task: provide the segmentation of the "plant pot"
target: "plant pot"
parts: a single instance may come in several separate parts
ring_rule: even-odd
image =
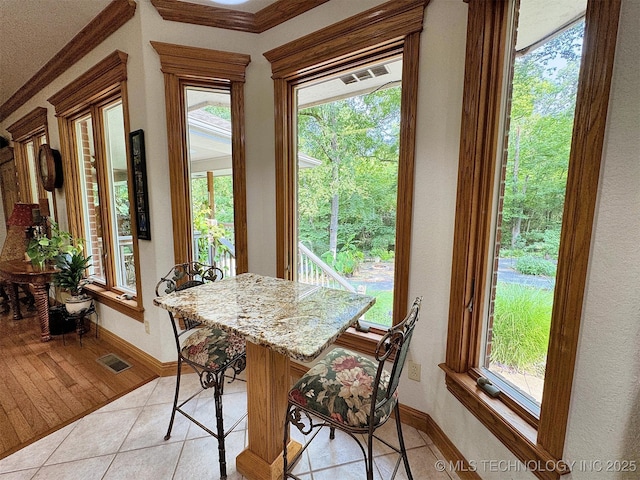
[[[65,302],[65,308],[69,314],[76,314],[82,311],[90,308],[92,303],[92,298],[85,295],[80,296],[72,296],[68,298]]]

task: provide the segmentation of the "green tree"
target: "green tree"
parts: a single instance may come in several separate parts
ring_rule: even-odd
[[[506,168],[502,231],[511,233],[510,248],[530,250],[550,256],[558,255],[553,241],[558,236],[561,225],[574,114],[576,89],[580,60],[581,41],[584,23],[573,27],[542,47],[515,59],[508,150],[508,160]]]
[[[299,238],[317,252],[329,251],[335,261],[339,252],[353,249],[354,245],[367,250],[376,247],[387,249],[394,248],[400,111],[400,87],[395,87],[299,110],[298,123],[298,138],[300,151],[321,161],[321,166],[299,170]]]

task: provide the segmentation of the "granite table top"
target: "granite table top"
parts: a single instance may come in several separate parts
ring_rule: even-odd
[[[154,304],[171,312],[245,337],[250,342],[267,347],[297,360],[312,361],[376,302],[371,296],[248,273],[237,276],[176,292],[154,299]]]

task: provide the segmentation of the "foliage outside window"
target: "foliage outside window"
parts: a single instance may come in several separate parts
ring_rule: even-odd
[[[605,124],[620,2],[587,1],[581,64],[575,103],[575,122],[572,118],[573,93],[561,95],[557,86],[575,84],[576,56],[580,25],[550,41],[565,58],[562,62],[549,48],[535,49],[512,64],[513,43],[509,40],[510,25],[515,17],[510,9],[526,2],[469,1],[469,17],[456,219],[446,364],[442,364],[448,390],[540,478],[554,480],[571,469],[562,461],[585,283]],[[535,374],[544,373],[542,398],[528,398],[504,372],[492,372],[497,362],[511,364]],[[500,263],[507,255],[513,258],[511,265],[526,275],[544,274],[555,279],[554,294],[550,288],[534,288],[501,281]],[[509,144],[505,144],[503,134],[509,123],[500,115],[511,102]],[[486,376],[500,392],[496,398],[481,388],[487,381]],[[563,200],[561,187],[567,177],[562,215],[559,206]],[[502,147],[508,150],[509,162],[502,163]],[[493,210],[502,212],[502,218],[488,218]],[[544,69],[555,65],[560,67],[552,74]],[[522,348],[523,337],[533,348]],[[513,80],[513,96],[507,96]]]
[[[380,144],[388,149],[382,160],[391,158],[390,151],[397,147],[397,191],[395,220],[391,209],[383,210],[384,198],[393,198],[382,187],[377,193],[375,215],[381,217],[371,222],[371,203],[360,209],[365,218],[350,222],[356,227],[342,237],[331,235],[332,225],[329,219],[329,236],[322,240],[319,250],[327,248],[325,258],[350,269],[368,256],[393,261],[394,276],[391,323],[400,322],[407,310],[412,223],[411,218],[414,183],[414,166],[420,35],[427,1],[416,0],[403,2],[388,2],[264,53],[271,63],[274,82],[276,120],[276,204],[277,276],[304,281],[300,273],[314,269],[299,266],[304,257],[297,252],[306,247],[298,238],[298,230],[309,237],[306,241],[319,242],[316,234],[299,224],[298,189],[299,156],[308,152],[298,147],[299,137],[293,117],[297,112],[296,89],[334,78],[340,73],[350,82],[349,74],[361,78],[371,76],[371,72],[361,72],[388,60],[402,58],[398,142],[388,142],[387,132],[379,131]],[[378,329],[371,336],[348,331],[340,337],[337,343],[372,354],[377,340]],[[329,193],[324,202],[338,194],[338,204],[340,208],[340,188],[325,180],[320,188]],[[347,143],[343,147],[365,160],[370,143],[358,148]],[[382,161],[366,173],[376,177],[387,163]],[[364,173],[365,161],[353,172],[352,178]],[[354,199],[364,193],[354,184]],[[352,99],[352,105],[364,105],[363,99]],[[341,159],[339,163],[348,165],[352,158]],[[385,125],[393,132],[394,121]],[[336,167],[335,163],[325,163],[325,168]],[[313,201],[303,208],[316,208]],[[349,197],[342,197],[342,202],[350,201]],[[343,184],[343,194],[349,187]],[[307,181],[301,174],[300,181]]]
[[[245,70],[251,59],[247,55],[151,41],[152,46],[158,53],[165,77],[165,98],[167,115],[173,227],[174,235],[174,263],[208,259],[207,263],[214,261],[228,276],[248,271],[244,129],[244,92]]]
[[[336,288],[350,288],[376,297],[376,304],[366,313],[365,322],[385,329],[392,324],[397,201],[398,197],[399,134],[401,103],[401,87],[396,85],[400,80],[390,80],[386,64],[393,64],[395,72],[401,72],[402,61],[398,58],[371,65],[359,71],[371,72],[381,68],[386,73],[372,87],[373,77],[360,81],[365,92],[334,100],[330,97],[308,106],[303,105],[305,97],[317,98],[316,91],[323,92],[331,81],[342,82],[332,77],[321,83],[300,87],[298,91],[298,240],[323,261],[305,259],[301,266],[303,251],[298,253],[298,279],[305,282],[324,284],[329,280],[319,274],[308,274],[307,269],[333,269],[342,281]],[[335,84],[327,90],[336,92]]]

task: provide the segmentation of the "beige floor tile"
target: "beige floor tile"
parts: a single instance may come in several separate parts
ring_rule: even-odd
[[[33,478],[33,480],[75,480],[79,479],[86,480],[101,480],[116,455],[103,456],[68,462],[42,467]]]
[[[363,480],[366,478],[366,471],[364,461],[341,465],[337,467],[320,470],[313,470],[313,480]],[[381,475],[374,464],[374,480],[382,480]]]
[[[81,478],[87,480],[102,478],[106,480],[190,480],[196,478],[218,478],[219,474],[217,441],[178,413],[171,438],[167,443],[163,440],[169,421],[175,386],[175,377],[164,377],[155,380],[102,409],[0,461],[0,480],[61,480]],[[303,480],[364,480],[365,469],[361,450],[352,438],[340,431],[336,431],[336,439],[328,440],[329,430],[324,428],[301,458],[294,471]],[[404,435],[414,480],[458,480],[454,473],[436,471],[435,462],[443,457],[427,435],[408,426],[404,426]],[[224,405],[225,423],[227,427],[246,411],[246,382],[235,382],[225,386]],[[244,420],[226,439],[228,480],[245,480],[235,469],[235,458],[245,447],[247,440],[246,424]],[[380,480],[390,478],[397,456],[377,440],[374,444],[375,467],[374,478]],[[187,410],[200,414],[214,426],[213,390],[207,390],[194,401],[187,405]],[[190,374],[182,377],[181,399],[200,389],[198,375]],[[396,446],[397,438],[394,421],[390,421],[377,431],[380,436]],[[293,426],[290,437],[303,444],[306,438]],[[402,465],[397,480],[407,478]]]
[[[173,480],[190,480],[200,478],[219,478],[219,471],[218,444],[215,438],[210,436],[186,441],[181,455],[179,460]],[[239,480],[243,477],[236,470],[235,458],[244,448],[245,440],[244,431],[230,433],[225,440],[226,457],[227,467],[227,476],[228,480]]]
[[[348,463],[352,463],[363,459],[362,451],[357,442],[343,432],[336,430],[335,440],[329,440],[329,428],[324,428],[315,438],[308,447],[307,451],[309,455],[311,468],[313,471]]]
[[[114,401],[109,403],[97,411],[100,412],[114,411],[122,409],[138,407],[142,407],[146,405],[150,397],[157,385],[159,379],[155,379]]]
[[[169,444],[143,449],[124,452],[117,454],[106,474],[104,475],[103,480],[170,480],[176,467],[183,444],[181,443],[171,443]]]
[[[30,480],[34,477],[32,476],[39,470],[36,468],[30,469],[7,473],[0,474],[0,480]]]
[[[409,459],[409,463],[414,480],[449,480],[449,476],[443,472],[439,472],[435,465],[438,460],[428,446],[410,449],[407,451]],[[390,478],[399,456],[396,454],[392,454],[376,457],[374,460],[384,479]],[[402,460],[395,480],[405,480],[408,478]]]
[[[79,422],[75,422],[53,433],[11,455],[1,460],[0,461],[0,473],[1,473],[40,467],[52,454],[57,449],[67,436],[71,433]]]
[[[114,453],[118,451],[143,408],[134,408],[112,412],[95,413],[82,418],[77,425],[45,463],[47,465],[71,461]]]
[[[191,422],[185,417],[178,413],[175,418],[170,439],[164,440],[168,426],[172,409],[172,404],[157,404],[144,407],[120,448],[119,451],[124,451],[161,445],[169,442],[184,441]]]

